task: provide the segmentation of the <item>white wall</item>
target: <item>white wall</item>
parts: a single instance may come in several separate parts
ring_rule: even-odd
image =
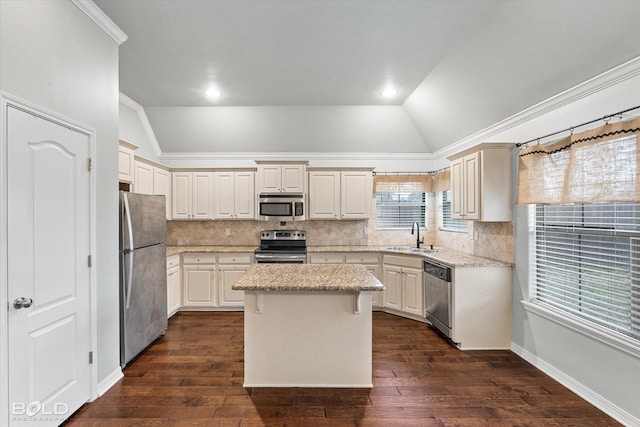
[[[96,209],[97,251],[94,257],[97,281],[98,327],[97,347],[98,381],[101,381],[119,367],[118,244],[118,196],[117,192],[118,166],[118,45],[77,7],[70,1],[33,0],[29,1],[0,1],[0,90],[69,118],[96,131],[97,151],[94,156],[97,203]]]
[[[135,155],[154,161],[159,161],[153,148],[151,140],[144,127],[136,109],[134,109],[124,103],[120,102],[119,107],[119,138],[140,147],[135,150]]]
[[[515,212],[515,266],[513,278],[513,349],[548,372],[555,372],[556,377],[574,386],[574,390],[587,397],[628,425],[640,425],[640,355],[635,357],[525,310],[521,301],[529,299],[529,240],[527,206],[517,206]],[[492,137],[493,141],[524,141],[635,106],[640,105],[640,74],[620,82]],[[639,115],[639,109],[632,114]]]

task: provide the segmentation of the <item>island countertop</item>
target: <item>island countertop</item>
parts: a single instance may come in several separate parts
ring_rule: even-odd
[[[235,290],[252,291],[384,291],[384,285],[369,272],[363,265],[355,264],[255,264],[231,287]]]

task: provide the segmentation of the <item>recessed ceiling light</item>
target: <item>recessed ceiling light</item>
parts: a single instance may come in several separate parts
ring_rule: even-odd
[[[222,96],[222,92],[217,89],[209,89],[204,93],[210,98],[218,98]]]
[[[388,89],[384,89],[380,94],[384,97],[389,98],[387,97],[392,97],[398,94],[398,92],[396,89],[390,88],[386,88]]]

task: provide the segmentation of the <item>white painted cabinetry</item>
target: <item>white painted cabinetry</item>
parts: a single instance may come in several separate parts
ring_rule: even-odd
[[[180,308],[182,304],[182,295],[180,259],[180,255],[174,255],[167,258],[167,313],[169,317],[176,313]]]
[[[259,163],[257,168],[256,189],[256,193],[278,193],[282,192],[297,193],[305,193],[305,184],[306,164],[283,164]]]
[[[503,222],[512,220],[512,144],[482,144],[474,149],[465,151],[449,158],[451,163],[452,217],[456,219],[460,219]]]
[[[138,147],[125,141],[120,140],[119,149],[119,166],[118,177],[120,182],[128,183],[132,183],[134,180],[134,150],[138,148]]]
[[[309,219],[366,219],[370,217],[370,207],[372,202],[373,186],[372,174],[370,170],[348,171],[313,170],[309,172]]]
[[[225,172],[213,172],[214,190],[214,219],[255,219],[255,172],[251,171],[225,171]]]
[[[169,171],[165,169],[154,166],[153,171],[153,194],[158,195],[164,195],[166,200],[166,218],[171,220],[171,207],[172,203],[171,192],[171,175]]]
[[[383,306],[387,308],[400,311],[413,317],[424,319],[424,298],[422,278],[422,259],[417,257],[392,255],[383,255],[383,282],[385,286]]]
[[[185,254],[183,257],[183,296],[182,305],[185,307],[215,307],[217,304],[215,288],[215,270],[215,254]]]
[[[461,350],[500,349],[510,349],[512,337],[512,268],[508,266],[483,266],[481,267],[457,267],[453,269],[452,286],[452,339]]]
[[[172,219],[211,219],[213,215],[212,201],[213,197],[213,173],[206,171],[199,171],[195,172],[172,172]]]
[[[135,193],[153,195],[154,191],[153,179],[154,177],[153,166],[149,164],[135,160],[134,163],[134,178],[133,189]]]
[[[349,264],[360,264],[366,267],[376,278],[382,282],[382,277],[380,273],[380,257],[378,253],[372,252],[367,252],[363,253],[346,253],[345,258],[345,262]],[[372,306],[377,308],[382,306],[383,292],[383,291],[372,292]]]
[[[218,255],[218,305],[221,307],[237,307],[239,308],[244,306],[244,291],[233,290],[231,287],[250,267],[252,262],[251,255],[243,253],[230,253],[228,254],[222,254]]]

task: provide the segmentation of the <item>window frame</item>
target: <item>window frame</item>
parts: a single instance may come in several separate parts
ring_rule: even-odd
[[[536,205],[529,205],[528,209],[529,243],[528,248],[529,252],[528,273],[528,300],[520,301],[526,310],[589,337],[634,356],[640,359],[640,339],[631,336],[617,331],[600,323],[593,321],[537,299],[538,289],[536,278],[538,271],[538,265],[536,259],[537,235],[537,218]],[[633,288],[630,293],[633,299]]]
[[[424,229],[428,229],[428,216],[429,200],[428,193],[422,192],[418,193],[396,192],[389,192],[385,193],[375,193],[375,197],[376,227],[377,230],[402,230],[412,226],[407,224],[402,225],[398,223],[394,226],[380,226],[379,205],[379,195],[384,194],[391,194],[395,195],[408,194],[421,194],[422,202],[420,205],[406,205],[406,207],[419,207],[424,209],[424,213],[420,219],[419,225]],[[400,214],[397,219],[400,220]],[[415,218],[410,221],[415,221]],[[400,210],[401,205],[399,205]]]

